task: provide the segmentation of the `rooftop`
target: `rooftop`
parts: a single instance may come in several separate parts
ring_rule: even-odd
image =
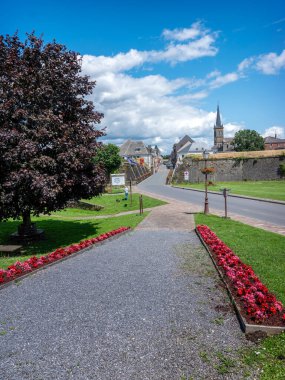
[[[127,156],[144,155],[148,155],[149,153],[148,149],[147,148],[142,141],[138,141],[126,140],[128,141],[124,142],[120,148],[120,156]]]

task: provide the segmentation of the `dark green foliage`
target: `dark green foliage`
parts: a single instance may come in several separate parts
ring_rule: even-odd
[[[97,164],[102,164],[104,167],[106,171],[106,175],[109,177],[110,174],[115,172],[120,166],[122,161],[120,156],[119,155],[120,148],[113,144],[108,144],[106,145],[102,144],[99,148],[95,157],[94,158],[94,162]]]
[[[285,164],[283,163],[279,165],[279,172],[281,177],[284,177],[285,175]]]
[[[235,136],[233,140],[233,144],[235,148],[235,151],[255,151],[264,150],[264,140],[262,136],[257,132],[254,130],[244,129],[246,130],[241,130],[237,132],[236,132]]]
[[[104,178],[104,171],[92,162],[98,146],[96,139],[104,133],[95,129],[93,125],[99,123],[103,115],[95,111],[93,103],[85,99],[91,93],[96,83],[81,74],[81,63],[76,52],[68,51],[66,47],[55,42],[46,44],[33,34],[29,34],[26,41],[22,43],[17,36],[0,36],[0,195],[0,221],[10,217],[15,218],[24,215],[47,213],[64,208],[70,199],[89,198],[100,193]]]

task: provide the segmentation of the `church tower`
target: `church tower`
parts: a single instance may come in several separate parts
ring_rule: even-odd
[[[222,151],[223,149],[224,132],[224,128],[221,122],[219,107],[219,104],[217,107],[217,111],[216,122],[214,126],[214,145],[218,151]]]

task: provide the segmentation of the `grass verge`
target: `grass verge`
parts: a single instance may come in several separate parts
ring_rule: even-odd
[[[240,258],[245,263],[251,266],[261,280],[277,297],[285,305],[285,283],[284,279],[285,267],[285,258],[284,253],[285,241],[285,237],[280,235],[249,226],[232,220],[226,219],[211,215],[195,214],[195,220],[196,224],[205,224],[213,230],[219,238],[229,246]],[[247,365],[258,367],[262,370],[260,379],[265,380],[274,379],[278,380],[285,379],[285,332],[277,336],[267,338],[262,341],[253,349],[241,353],[244,361]]]
[[[208,188],[211,191],[216,191],[220,192],[220,188],[230,188],[230,194],[235,194],[267,199],[278,200],[285,201],[285,183],[284,179],[279,181],[254,181],[232,182],[218,182]],[[175,186],[188,187],[190,188],[204,190],[204,183],[181,183],[179,184],[175,184]]]
[[[84,215],[89,216],[109,215],[116,214],[122,212],[139,210],[139,194],[134,193],[132,197],[132,203],[131,205],[130,194],[127,202],[124,198],[124,194],[113,195],[105,194],[101,196],[95,197],[89,200],[84,201],[93,204],[100,205],[105,208],[98,211],[81,210],[77,209],[72,209],[68,208],[62,211],[54,213],[52,215],[67,217],[71,217],[76,216],[80,217]],[[143,208],[150,208],[162,205],[167,203],[160,200],[146,196],[143,196]]]
[[[77,243],[82,240],[97,236],[105,232],[113,230],[122,226],[129,226],[133,228],[137,226],[144,218],[149,213],[145,213],[141,216],[137,214],[126,215],[114,218],[110,218],[87,220],[59,220],[56,218],[45,216],[46,217],[33,218],[33,221],[37,223],[37,227],[45,231],[45,240],[31,243],[24,247],[22,253],[14,256],[0,256],[0,268],[5,269],[16,261],[23,261],[34,255],[38,257],[44,254],[46,254],[58,248],[67,246],[73,243]],[[5,244],[8,243],[10,234],[17,230],[17,226],[21,222],[17,221],[1,222],[0,239],[1,244]]]

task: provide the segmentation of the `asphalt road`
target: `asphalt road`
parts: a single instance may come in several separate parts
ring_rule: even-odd
[[[242,198],[238,198],[229,196],[228,201],[228,211],[233,213],[252,218],[279,226],[285,226],[285,205]],[[164,165],[160,167],[159,172],[153,175],[138,185],[139,189],[171,198],[181,201],[188,202],[203,206],[205,196],[203,192],[192,191],[174,188],[165,184],[165,180],[167,175],[167,170]],[[211,208],[224,211],[224,196],[217,194],[209,194],[209,207],[211,213]]]

